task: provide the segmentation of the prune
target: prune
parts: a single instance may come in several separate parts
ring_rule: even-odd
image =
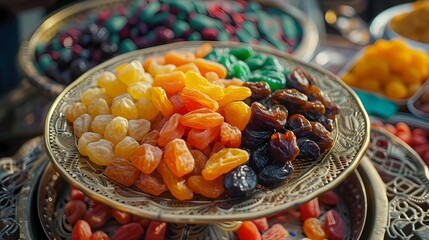
[[[272,165],[284,166],[289,161],[294,160],[301,150],[298,147],[295,134],[291,131],[287,131],[284,133],[274,133],[271,137],[269,144],[269,153],[272,160]]]
[[[274,129],[279,130],[283,128],[287,121],[287,117],[288,113],[284,107],[280,105],[274,105],[272,108],[268,109],[260,103],[254,102],[251,107],[252,112],[251,119],[251,123],[255,128],[264,129]]]
[[[270,164],[271,160],[268,153],[268,143],[265,144],[257,148],[253,151],[251,152],[250,157],[248,164],[253,170],[256,174],[262,171],[264,167],[265,167]]]
[[[298,108],[296,108],[296,112],[301,114],[305,116],[307,119],[315,121],[317,120],[325,114],[325,108],[323,104],[319,101],[317,100],[313,102],[309,102],[309,100],[305,105],[301,106]]]
[[[333,138],[328,130],[326,130],[324,126],[318,122],[311,122],[312,126],[312,131],[310,132],[309,133],[307,137],[312,140],[319,146],[320,150],[322,153],[331,148],[333,144]]]
[[[253,101],[257,101],[267,97],[271,94],[271,90],[269,86],[266,82],[245,82],[243,85],[243,86],[248,87],[251,91],[252,93],[251,98]]]
[[[225,175],[223,183],[225,189],[231,196],[236,197],[244,197],[249,196],[253,192],[256,187],[258,183],[257,177],[253,170],[249,166],[245,165],[241,165]]]
[[[297,144],[300,150],[300,152],[297,157],[297,159],[308,159],[313,160],[317,159],[320,155],[320,149],[318,145],[313,141],[307,138],[301,138],[297,140]]]
[[[299,68],[297,68],[287,76],[286,86],[289,88],[293,88],[296,89],[301,92],[305,92],[308,87],[309,87],[310,83],[305,74],[303,70]]]
[[[324,115],[322,116],[320,116],[322,117],[318,119],[318,122],[322,124],[325,128],[327,130],[330,132],[332,132],[334,127],[333,122],[333,120]]]
[[[283,105],[288,109],[299,109],[300,107],[305,105],[308,101],[308,97],[304,94],[295,89],[282,89],[278,90],[272,94],[273,99],[277,101]]]
[[[288,161],[285,166],[282,167],[274,165],[270,165],[264,168],[258,175],[258,182],[263,186],[270,188],[278,186],[278,185],[283,183],[287,178],[291,176],[294,170],[292,164]]]
[[[262,145],[268,141],[273,132],[272,130],[262,131],[257,130],[253,130],[249,128],[246,128],[242,133],[242,141],[241,148],[247,148],[253,150],[258,147]]]
[[[299,137],[305,133],[312,130],[312,126],[309,120],[306,119],[303,115],[299,114],[295,114],[291,116],[290,116],[287,122],[288,127],[293,131],[295,135]]]

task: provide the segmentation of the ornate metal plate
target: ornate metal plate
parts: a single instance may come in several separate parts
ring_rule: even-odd
[[[202,42],[186,42],[166,45],[138,51],[119,56],[100,65],[87,72],[68,87],[57,97],[47,115],[45,130],[45,143],[48,155],[57,171],[69,182],[74,185],[92,198],[118,209],[153,219],[157,219],[169,222],[192,223],[208,223],[249,219],[270,215],[282,210],[290,208],[313,198],[317,195],[334,187],[344,180],[356,168],[366,149],[369,142],[369,132],[370,126],[369,119],[361,103],[351,89],[345,85],[336,76],[321,68],[298,60],[288,55],[255,46],[255,51],[266,54],[276,55],[282,64],[291,68],[299,66],[313,74],[318,81],[318,85],[342,108],[337,118],[336,127],[336,140],[333,147],[323,158],[313,162],[302,161],[294,165],[295,172],[285,184],[271,191],[260,189],[251,197],[247,199],[221,199],[214,201],[179,201],[167,198],[149,196],[132,188],[123,187],[111,181],[103,175],[103,168],[92,165],[85,157],[79,155],[72,126],[67,121],[64,114],[66,108],[72,103],[78,101],[83,91],[94,86],[94,80],[101,71],[110,70],[122,63],[137,59],[141,60],[152,55],[161,54],[174,49],[194,51]],[[225,43],[213,42],[214,47],[221,48],[242,46],[242,44]]]
[[[102,1],[82,1],[72,5],[44,19],[30,35],[21,42],[20,49],[18,54],[19,66],[26,78],[33,84],[49,96],[56,97],[66,86],[48,77],[41,74],[37,69],[35,62],[35,52],[36,46],[40,43],[48,42],[66,25],[72,23],[80,23],[94,12],[99,12],[103,10],[114,11],[120,6],[129,4],[132,0],[106,0]],[[303,35],[298,46],[294,51],[294,55],[299,58],[305,60],[310,60],[318,46],[319,40],[319,34],[315,23],[309,18],[299,9],[281,0],[258,0],[263,6],[274,6],[280,9],[295,19],[299,23],[303,30]],[[213,0],[204,0],[208,5],[211,2],[218,2]]]
[[[69,239],[71,236],[72,226],[65,221],[64,209],[69,197],[70,188],[65,180],[55,170],[52,165],[48,165],[43,173],[41,177],[38,194],[38,208],[40,220],[43,228],[49,239]],[[357,170],[341,183],[335,190],[341,198],[341,203],[335,207],[345,221],[346,231],[346,239],[359,239],[364,228],[367,212],[367,197],[365,191],[365,186]],[[234,231],[242,222],[228,222],[224,223],[193,225],[168,223],[167,234],[166,239],[234,239]],[[272,218],[270,224],[280,223],[288,229],[290,236],[288,239],[301,239],[305,237],[302,232],[302,220],[291,215],[287,215],[286,217]],[[120,225],[114,221],[111,221],[102,228],[107,233],[113,233]],[[322,207],[322,214],[327,210]]]
[[[396,137],[385,130],[380,128],[374,128],[371,132],[371,143],[366,154],[371,160],[386,185],[386,194],[389,200],[388,209],[388,223],[384,239],[429,239],[429,173],[428,168],[418,155],[411,148]]]

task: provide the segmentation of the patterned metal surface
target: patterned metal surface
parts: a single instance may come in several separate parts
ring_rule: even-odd
[[[371,144],[366,154],[371,160],[386,185],[386,192],[389,202],[389,214],[388,219],[389,223],[386,230],[385,239],[429,239],[429,172],[427,166],[413,150],[396,137],[382,129],[376,128],[371,131]]]
[[[0,158],[0,239],[17,239],[23,236],[28,236],[27,227],[26,225],[22,225],[18,220],[18,214],[22,207],[18,204],[21,191],[25,184],[34,180],[37,177],[31,174],[32,169],[37,167],[43,160],[42,156],[44,152],[41,136],[31,140],[21,147],[19,151],[13,157]]]
[[[294,164],[295,171],[292,177],[283,185],[273,190],[258,189],[254,195],[247,199],[221,199],[214,201],[200,199],[193,201],[178,201],[173,199],[161,197],[153,197],[138,191],[134,188],[126,188],[111,181],[103,175],[103,169],[90,163],[87,158],[79,155],[72,126],[66,119],[64,113],[66,108],[72,103],[79,101],[82,92],[94,86],[94,80],[101,71],[114,69],[116,65],[136,59],[141,60],[152,55],[163,54],[169,50],[177,49],[193,51],[202,44],[198,42],[186,42],[166,45],[138,51],[123,55],[106,62],[86,73],[63,91],[54,102],[47,116],[45,131],[45,143],[48,155],[51,159],[56,170],[69,182],[76,186],[92,198],[118,209],[151,218],[170,222],[187,223],[204,223],[250,219],[272,214],[307,201],[319,194],[333,187],[342,181],[356,168],[366,149],[369,142],[369,120],[367,115],[356,95],[334,75],[318,67],[302,62],[284,54],[262,48],[254,47],[257,52],[274,55],[279,58],[282,64],[291,68],[299,66],[313,74],[318,81],[320,88],[328,94],[332,100],[341,107],[340,113],[337,117],[335,133],[337,138],[332,149],[322,158],[314,162],[303,161]],[[241,46],[241,44],[219,43],[213,42],[214,46],[219,48]]]

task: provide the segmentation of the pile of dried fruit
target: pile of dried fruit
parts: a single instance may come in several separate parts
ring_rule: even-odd
[[[367,47],[352,67],[349,72],[345,74],[342,78],[348,85],[373,92],[379,93],[393,99],[403,99],[408,98],[415,93],[429,76],[429,55],[422,50],[417,50],[410,47],[404,42],[400,40],[378,40],[372,45]]]
[[[97,80],[98,88],[87,89],[81,96],[81,101],[71,105],[66,114],[68,120],[73,123],[74,133],[78,138],[78,151],[94,163],[106,167],[104,174],[111,179],[127,187],[135,186],[143,192],[157,196],[168,190],[178,200],[191,200],[195,193],[208,198],[217,198],[226,191],[228,195],[241,197],[250,195],[258,184],[267,187],[274,187],[284,182],[293,172],[292,161],[305,159],[314,160],[333,145],[333,121],[339,109],[328,97],[317,88],[315,78],[299,68],[288,72],[275,57],[255,54],[251,48],[237,48],[212,51],[212,45],[204,44],[194,53],[189,52],[171,51],[162,56],[151,57],[142,64],[137,60],[117,66],[115,73],[106,71],[99,75]],[[227,60],[229,65],[209,60],[215,56]],[[224,79],[228,76],[234,79]]]

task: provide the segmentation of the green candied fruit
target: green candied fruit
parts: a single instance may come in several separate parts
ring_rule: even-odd
[[[264,70],[260,70],[253,72],[249,77],[249,81],[254,82],[264,81],[265,82],[269,85],[272,91],[274,91],[285,87],[286,83],[286,78],[283,72]]]
[[[227,73],[227,78],[232,78],[234,75],[233,65],[236,63],[237,63],[238,59],[235,56],[228,53],[224,53],[222,56],[221,55],[218,62],[224,66],[227,70],[228,74]]]
[[[240,60],[238,60],[233,66],[233,68],[234,76],[244,81],[248,81],[249,77],[251,73],[250,69],[246,63]]]
[[[118,33],[126,24],[128,20],[125,16],[115,15],[114,15],[107,20],[105,24],[106,29],[110,31],[108,32],[114,33]]]
[[[161,5],[158,1],[154,1],[149,3],[148,3],[143,10],[139,18],[139,20],[143,22],[147,22],[150,21],[153,16],[160,10],[161,6]]]
[[[246,63],[252,71],[258,69],[262,67],[266,60],[267,56],[262,54],[255,54],[249,58],[245,60]]]
[[[189,41],[196,41],[201,40],[201,34],[198,32],[193,32],[188,38]]]
[[[229,52],[230,52],[230,54],[234,55],[237,59],[241,60],[245,60],[251,56],[253,55],[253,49],[249,46],[245,46],[247,47],[237,48],[231,48]]]
[[[209,53],[205,56],[205,59],[212,61],[219,62],[220,58],[224,53],[224,51],[220,49],[216,48],[214,49]]]
[[[134,42],[130,39],[127,38],[122,41],[119,46],[119,52],[121,53],[125,53],[133,51],[137,49],[137,47]]]
[[[181,36],[187,31],[190,29],[190,25],[185,21],[179,20],[177,20],[175,24],[172,27],[173,33],[174,31],[175,36]]]
[[[37,57],[38,56],[42,54],[46,51],[46,45],[45,43],[41,43],[37,45],[35,49],[35,53]]]
[[[285,70],[284,69],[283,65],[281,65],[279,61],[276,57],[272,56],[268,56],[261,68],[261,69],[268,70],[273,70],[281,72]]]

